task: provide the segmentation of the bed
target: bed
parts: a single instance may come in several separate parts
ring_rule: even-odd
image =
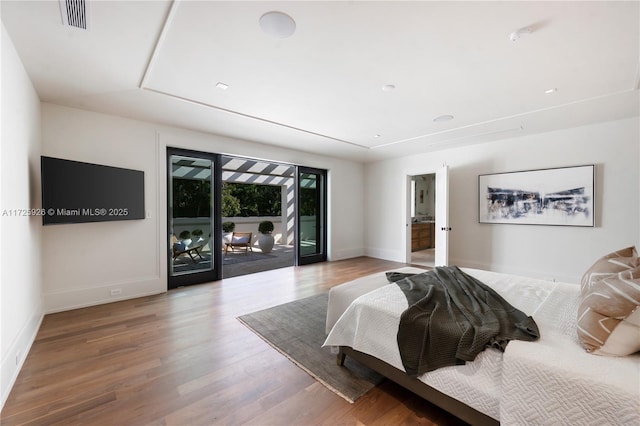
[[[565,424],[640,425],[640,354],[621,357],[604,357],[587,353],[578,340],[576,318],[581,299],[581,285],[548,281],[474,269],[460,268],[466,273],[488,285],[515,307],[533,317],[540,331],[540,339],[534,342],[511,341],[504,352],[491,348],[480,353],[475,360],[464,365],[440,368],[413,379],[405,373],[396,340],[400,316],[408,307],[407,300],[398,287],[388,282],[385,273],[375,274],[335,287],[330,291],[326,328],[328,334],[324,346],[339,347],[338,363],[348,355],[469,423],[481,425]],[[401,268],[393,271],[408,273],[425,272],[417,268]]]

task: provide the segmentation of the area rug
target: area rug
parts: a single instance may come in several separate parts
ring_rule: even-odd
[[[325,339],[325,326],[328,295],[325,293],[238,317],[241,322],[260,337],[325,386],[348,401],[352,403],[382,381],[383,377],[372,370],[347,357],[344,367],[336,365],[336,355],[331,353],[330,349],[321,347]]]

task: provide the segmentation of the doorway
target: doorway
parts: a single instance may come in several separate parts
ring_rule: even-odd
[[[435,235],[435,220],[436,216],[435,197],[436,190],[435,177],[435,173],[411,176],[410,206],[411,210],[411,255],[410,264],[434,267],[436,246]]]
[[[406,262],[429,267],[448,265],[449,239],[449,234],[452,229],[449,225],[449,167],[445,165],[434,172],[407,176],[406,229]]]
[[[223,229],[222,240],[224,245],[222,267],[223,278],[228,278],[296,265],[295,252],[295,222],[293,213],[295,206],[295,165],[228,155],[223,155],[221,159],[222,181],[222,219]],[[272,229],[269,233],[272,243],[260,242],[268,237],[260,233],[261,225],[264,221],[270,223]],[[237,251],[231,242],[235,238],[243,238],[248,238],[249,245],[240,245]]]
[[[167,147],[167,175],[168,289],[291,266],[327,261],[327,171],[281,163]]]

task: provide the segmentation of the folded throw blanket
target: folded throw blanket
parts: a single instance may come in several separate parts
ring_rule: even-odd
[[[510,340],[534,341],[539,338],[538,327],[533,319],[511,305],[492,289],[475,278],[465,273],[455,266],[439,267],[427,272],[418,274],[388,274],[388,279],[398,285],[407,298],[409,307],[401,316],[397,340],[403,364],[408,375],[414,377],[441,367],[464,364],[465,362],[474,360],[478,353],[491,346],[503,351]]]

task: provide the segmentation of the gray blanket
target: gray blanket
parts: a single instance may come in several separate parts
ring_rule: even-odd
[[[401,316],[397,339],[403,364],[408,375],[414,377],[441,367],[463,364],[474,359],[478,354],[490,345],[503,351],[511,339],[533,341],[539,338],[538,327],[533,319],[511,305],[492,289],[473,277],[463,272],[455,266],[450,267],[439,267],[427,272],[418,274],[388,274],[389,280],[396,283],[404,293],[408,301],[409,307]]]

